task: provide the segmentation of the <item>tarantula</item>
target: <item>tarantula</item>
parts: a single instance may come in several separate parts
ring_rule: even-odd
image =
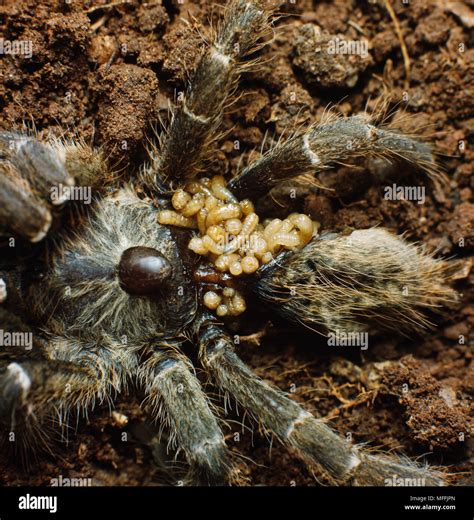
[[[261,47],[276,11],[265,1],[232,0],[191,76],[186,93],[138,176],[112,191],[99,191],[85,217],[72,230],[52,229],[54,207],[64,205],[67,189],[76,185],[101,187],[109,170],[101,153],[81,143],[56,140],[43,144],[33,136],[1,132],[0,221],[5,236],[18,235],[34,244],[35,264],[23,266],[6,255],[1,276],[0,295],[3,326],[15,331],[33,323],[34,343],[32,350],[4,347],[0,358],[0,406],[4,440],[14,433],[18,445],[42,440],[45,423],[52,418],[62,425],[72,412],[85,413],[97,403],[108,403],[133,380],[147,394],[144,404],[153,418],[168,426],[173,440],[189,461],[189,483],[214,484],[240,482],[220,427],[216,409],[203,390],[184,351],[184,345],[197,345],[201,365],[218,388],[309,464],[319,464],[337,484],[383,485],[386,478],[423,478],[428,486],[445,482],[441,472],[398,457],[355,446],[280,391],[256,376],[241,360],[221,318],[245,312],[245,296],[262,301],[268,309],[294,323],[319,331],[416,330],[427,323],[423,311],[439,306],[450,296],[446,283],[447,264],[380,228],[337,234],[318,234],[316,225],[306,216],[293,214],[286,219],[260,223],[252,203],[282,181],[318,171],[357,155],[399,159],[427,167],[434,162],[428,146],[393,129],[377,127],[363,116],[335,118],[300,131],[280,142],[227,183],[220,177],[206,178],[203,165],[241,71],[248,65],[247,57]]]

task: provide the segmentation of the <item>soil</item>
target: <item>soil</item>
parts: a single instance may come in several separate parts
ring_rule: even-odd
[[[267,129],[274,140],[294,122],[301,123],[320,119],[329,104],[345,116],[376,108],[376,99],[389,95],[399,110],[394,116],[406,131],[416,131],[434,143],[448,182],[426,183],[426,203],[384,200],[383,185],[373,182],[373,165],[340,166],[319,177],[328,190],[302,184],[292,205],[284,188],[274,195],[279,204],[262,201],[269,214],[279,214],[294,206],[309,213],[326,231],[382,225],[460,262],[455,284],[460,299],[435,319],[436,329],[415,338],[376,337],[365,352],[355,347],[329,347],[323,338],[294,330],[276,320],[262,329],[266,318],[256,314],[244,327],[236,323],[235,328],[249,337],[238,346],[243,359],[263,378],[286,391],[318,417],[327,418],[342,435],[384,450],[394,450],[448,467],[455,483],[472,483],[474,444],[468,433],[472,426],[474,307],[471,262],[474,249],[474,89],[474,1],[412,0],[408,3],[391,2],[402,31],[410,63],[409,79],[396,28],[384,1],[327,0],[284,2],[274,40],[261,51],[262,63],[242,76],[241,96],[224,119],[224,128],[230,132],[217,143],[212,171],[233,175],[240,164],[256,158]],[[183,86],[204,44],[197,30],[206,33],[222,2],[160,0],[111,2],[103,0],[4,0],[0,6],[1,35],[7,40],[32,40],[33,57],[0,55],[0,88],[1,126],[9,129],[32,123],[41,137],[65,131],[102,147],[127,178],[143,159],[151,124],[169,116],[169,105]],[[0,468],[0,482],[7,485],[50,484],[52,478],[91,478],[94,485],[157,485],[167,481],[166,449],[152,439],[155,428],[140,409],[140,394],[119,397],[114,415],[99,407],[70,432],[67,444],[56,444],[57,458],[41,455],[26,472],[17,465]],[[287,485],[312,486],[329,481],[319,470],[311,471],[286,449],[255,430],[233,411],[226,434],[230,448],[243,454],[241,469],[253,485]],[[337,55],[332,63],[316,53],[318,33],[322,39],[368,40],[368,56]]]

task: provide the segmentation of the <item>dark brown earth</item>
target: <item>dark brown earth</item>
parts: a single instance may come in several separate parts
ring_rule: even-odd
[[[267,129],[277,138],[290,122],[317,121],[329,104],[344,115],[356,114],[388,92],[401,109],[414,116],[400,121],[406,131],[418,130],[435,144],[449,182],[436,185],[427,182],[426,204],[383,200],[383,186],[374,184],[367,166],[337,168],[319,177],[332,191],[300,187],[297,206],[319,220],[326,231],[383,225],[445,256],[462,259],[455,284],[461,300],[435,320],[437,327],[426,335],[408,338],[377,337],[365,352],[353,347],[328,347],[324,339],[293,331],[276,321],[263,338],[240,344],[241,355],[259,375],[284,390],[318,417],[327,417],[341,434],[384,450],[398,450],[415,458],[423,454],[429,463],[447,465],[456,482],[472,482],[473,442],[470,437],[473,390],[472,353],[474,314],[471,261],[474,250],[474,161],[474,52],[473,47],[474,1],[412,0],[407,4],[391,1],[401,26],[411,66],[409,81],[395,28],[384,0],[297,1],[284,3],[275,40],[262,51],[262,58],[272,60],[245,74],[240,87],[244,93],[223,124],[231,132],[218,143],[213,170],[233,174],[243,153],[243,165],[256,156]],[[169,101],[180,91],[204,44],[195,28],[206,32],[209,18],[220,10],[215,3],[187,0],[181,5],[173,0],[128,1],[120,2],[65,0],[6,0],[0,4],[1,33],[5,39],[33,40],[33,58],[0,56],[0,89],[1,127],[10,128],[33,123],[41,136],[66,130],[104,148],[113,164],[130,167],[122,171],[128,176],[142,159],[151,121],[167,118]],[[156,485],[166,480],[162,467],[165,449],[150,441],[153,430],[139,407],[141,396],[124,396],[118,400],[117,413],[111,418],[107,409],[98,409],[69,434],[69,445],[55,445],[59,458],[42,457],[25,472],[17,466],[0,469],[1,484],[48,484],[57,476],[91,478],[95,485]],[[243,471],[253,485],[316,485],[327,480],[318,470],[313,474],[295,456],[252,429],[248,420],[244,429],[235,415],[227,431],[229,447],[244,454]],[[324,36],[369,40],[369,58],[336,55],[334,62],[324,61],[314,51],[314,23],[322,28]],[[283,190],[277,195],[284,207],[265,205],[270,213],[287,212],[288,198]],[[248,334],[260,331],[265,321],[259,316],[241,332]],[[241,151],[234,150],[233,141],[241,142]],[[189,26],[182,20],[196,18]]]

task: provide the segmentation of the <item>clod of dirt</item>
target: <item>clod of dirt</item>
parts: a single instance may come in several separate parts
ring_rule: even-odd
[[[278,133],[283,133],[289,128],[293,128],[297,125],[311,122],[311,112],[314,108],[314,102],[307,90],[299,84],[295,82],[289,84],[282,89],[278,102],[272,106],[269,122],[274,122]]]
[[[461,249],[466,251],[474,249],[474,204],[468,202],[464,202],[456,206],[451,219],[447,226],[450,237],[453,243],[458,245]]]
[[[432,376],[422,362],[409,355],[401,358],[399,362],[390,363],[382,377],[382,381],[391,393],[399,396],[399,402],[405,410],[406,423],[412,432],[414,438],[417,442],[429,445],[430,449],[446,449],[466,440],[469,434],[470,426],[464,403],[458,399],[455,391],[449,386],[441,384]]]
[[[186,78],[186,74],[193,70],[201,54],[204,43],[202,39],[194,29],[188,24],[181,23],[172,28],[163,38],[165,55],[166,57],[163,63],[162,71],[173,81],[183,82]]]
[[[312,219],[318,221],[324,230],[332,229],[334,225],[334,212],[331,200],[329,197],[322,195],[318,195],[312,194],[307,197],[305,201],[304,212],[308,214]]]
[[[107,151],[113,164],[132,154],[143,140],[148,127],[156,105],[155,100],[158,88],[158,80],[152,71],[133,65],[122,64],[111,66],[109,70],[103,72],[99,88],[99,131],[103,139],[107,144]]]
[[[437,11],[436,11],[426,17],[421,19],[416,29],[421,40],[431,45],[441,45],[445,43],[449,36],[450,30],[453,25],[449,17]]]
[[[251,92],[246,95],[241,101],[246,104],[243,111],[244,119],[248,123],[255,121],[265,107],[268,107],[270,100],[268,95],[265,90],[259,89]]]
[[[316,84],[323,87],[339,87],[350,88],[355,86],[361,73],[371,64],[372,60],[368,52],[368,44],[366,40],[348,40],[342,35],[334,35],[324,31],[316,25],[308,23],[298,28],[294,48],[294,65],[303,72],[306,81],[310,84]]]
[[[161,1],[158,2],[154,1],[149,1],[139,6],[138,12],[138,25],[142,33],[159,32],[164,28],[169,21],[169,17],[165,8],[161,5]]]
[[[276,57],[270,62],[263,62],[260,66],[255,68],[248,73],[250,77],[255,76],[260,80],[272,91],[280,91],[289,85],[295,83],[295,77],[292,69],[286,57]]]

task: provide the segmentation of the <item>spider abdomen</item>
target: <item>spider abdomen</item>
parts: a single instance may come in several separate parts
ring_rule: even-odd
[[[292,321],[317,329],[355,331],[369,329],[385,329],[402,331],[423,328],[429,324],[422,311],[439,306],[452,296],[452,291],[444,284],[447,267],[446,263],[435,259],[416,246],[412,245],[382,229],[355,230],[350,234],[333,234],[315,238],[301,250],[288,254],[265,267],[255,289],[259,297],[273,306],[277,312]]]

